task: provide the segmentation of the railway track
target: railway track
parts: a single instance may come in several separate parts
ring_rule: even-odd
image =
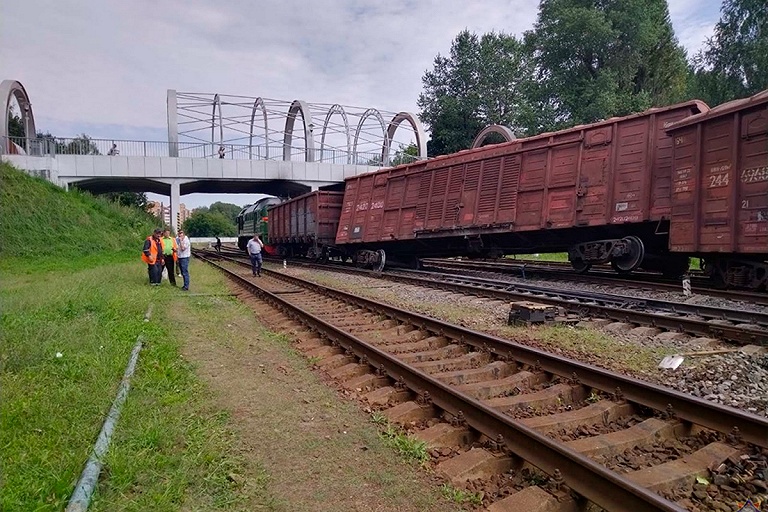
[[[666,330],[720,339],[739,344],[768,345],[768,314],[723,308],[602,293],[578,291],[509,282],[460,274],[405,270],[394,270],[375,274],[384,279],[426,287],[456,291],[466,294],[508,301],[531,301],[557,307],[582,318],[589,317],[605,318],[618,322],[655,327]],[[300,264],[326,270],[373,274],[373,272],[346,265],[322,264],[294,261],[290,264]],[[242,254],[233,253],[231,257],[243,258]]]
[[[720,476],[729,482],[747,466],[763,469],[768,446],[768,420],[572,360],[265,269],[263,278],[252,278],[242,262],[219,262],[219,267],[232,280],[276,309],[265,316],[300,334],[302,350],[350,392],[358,393],[371,407],[382,412],[392,422],[407,426],[432,447],[436,471],[454,485],[483,490],[490,511],[520,510],[526,499],[548,503],[552,510],[570,510],[585,499],[608,511],[686,510],[696,497],[673,503],[661,495],[678,498],[694,489],[696,477]],[[762,473],[734,491],[728,486],[706,491],[721,498],[759,494]]]
[[[622,276],[609,269],[602,270],[594,268],[587,274],[577,274],[570,265],[557,262],[538,262],[518,260],[514,262],[482,261],[464,261],[445,259],[421,259],[423,268],[433,268],[442,270],[451,269],[462,271],[492,272],[523,277],[532,276],[548,280],[565,280],[573,282],[610,285],[632,289],[656,291],[667,291],[681,293],[683,284],[657,274],[649,273],[635,273]],[[690,276],[693,292],[715,297],[768,306],[768,294],[741,290],[726,290],[713,287],[704,276],[694,273]]]

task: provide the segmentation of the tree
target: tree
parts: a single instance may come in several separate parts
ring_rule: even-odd
[[[21,138],[26,137],[25,129],[23,121],[20,115],[16,111],[15,105],[13,103],[8,110],[7,127],[7,132],[9,137],[17,137]],[[18,140],[17,143],[21,143]]]
[[[85,134],[81,134],[81,135],[72,139],[67,143],[57,143],[57,153],[62,154],[89,155],[99,155],[100,153],[98,148],[95,143],[92,142],[91,137]]]
[[[684,99],[687,91],[688,70],[684,50],[678,43],[671,24],[666,0],[542,0],[534,31],[525,35],[536,62],[538,85],[532,89],[533,101],[542,107],[548,118],[538,124],[553,129],[638,112],[653,106],[665,105]]]
[[[220,213],[226,218],[230,220],[233,225],[236,225],[236,220],[237,216],[242,209],[243,208],[234,204],[221,202],[215,202],[208,207],[208,211],[212,213]]]
[[[400,144],[393,157],[391,158],[390,165],[394,166],[411,163],[417,160],[419,155],[419,150],[415,143],[411,143],[407,146]]]
[[[139,208],[142,212],[147,210],[147,197],[145,193],[135,192],[108,192],[100,195],[120,204],[124,206]]]
[[[186,234],[193,237],[233,236],[237,234],[236,226],[226,217],[219,212],[212,212],[206,209],[195,209],[187,220],[183,223],[183,227]]]
[[[428,144],[428,154],[432,156],[449,153],[468,148],[476,135],[485,127],[491,124],[504,124],[519,132],[522,128],[520,115],[526,108],[526,85],[531,75],[531,64],[522,42],[513,36],[501,33],[489,33],[479,36],[466,30],[457,35],[452,43],[449,57],[436,56],[432,70],[426,72],[422,79],[424,90],[418,97],[419,117],[431,130],[431,138]]]
[[[390,159],[389,165],[393,167],[404,164],[412,163],[418,159],[419,153],[418,146],[412,142],[407,146],[401,144]],[[367,161],[367,165],[374,166],[382,166],[382,157],[378,155]]]
[[[697,55],[694,61],[696,73],[696,93],[713,106],[724,102],[754,94],[768,87],[768,10],[764,0],[724,0],[721,9],[721,17],[715,28],[713,37],[708,39],[704,50]]]
[[[99,155],[100,152],[96,144],[93,142],[91,137],[83,133],[77,137],[69,139],[69,143],[64,141],[68,139],[60,139],[48,132],[37,132],[37,139],[47,139],[55,146],[50,149],[54,149],[56,154],[94,155]]]

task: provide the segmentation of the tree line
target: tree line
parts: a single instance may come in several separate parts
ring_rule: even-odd
[[[468,148],[477,134],[487,125],[498,124],[510,127],[517,136],[528,136],[642,111],[649,108],[697,98],[712,106],[756,93],[768,87],[768,12],[764,0],[725,0],[713,35],[696,55],[688,56],[676,37],[670,20],[667,0],[541,0],[537,19],[532,30],[525,32],[522,37],[493,32],[480,35],[464,30],[452,41],[449,56],[436,55],[433,67],[422,77],[423,91],[418,98],[419,116],[432,132],[427,151],[431,157]]]

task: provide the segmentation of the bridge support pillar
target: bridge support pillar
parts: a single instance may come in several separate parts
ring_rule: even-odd
[[[171,189],[170,199],[171,217],[171,226],[174,234],[177,233],[180,227],[178,224],[178,220],[180,209],[180,181],[175,180],[170,183]]]

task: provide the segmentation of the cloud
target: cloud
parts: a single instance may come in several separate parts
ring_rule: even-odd
[[[325,103],[338,103],[396,111],[417,111],[416,100],[422,89],[421,78],[438,53],[446,54],[455,35],[464,28],[477,32],[501,31],[519,35],[533,27],[539,5],[531,0],[424,0],[394,0],[387,2],[268,0],[254,2],[245,0],[213,3],[202,0],[66,2],[50,1],[5,2],[0,23],[0,61],[6,78],[21,80],[30,94],[40,128],[68,136],[89,129],[95,137],[159,137],[166,129],[166,90],[215,92]],[[693,54],[709,34],[719,15],[711,0],[674,0],[670,2],[670,14],[681,43]]]

